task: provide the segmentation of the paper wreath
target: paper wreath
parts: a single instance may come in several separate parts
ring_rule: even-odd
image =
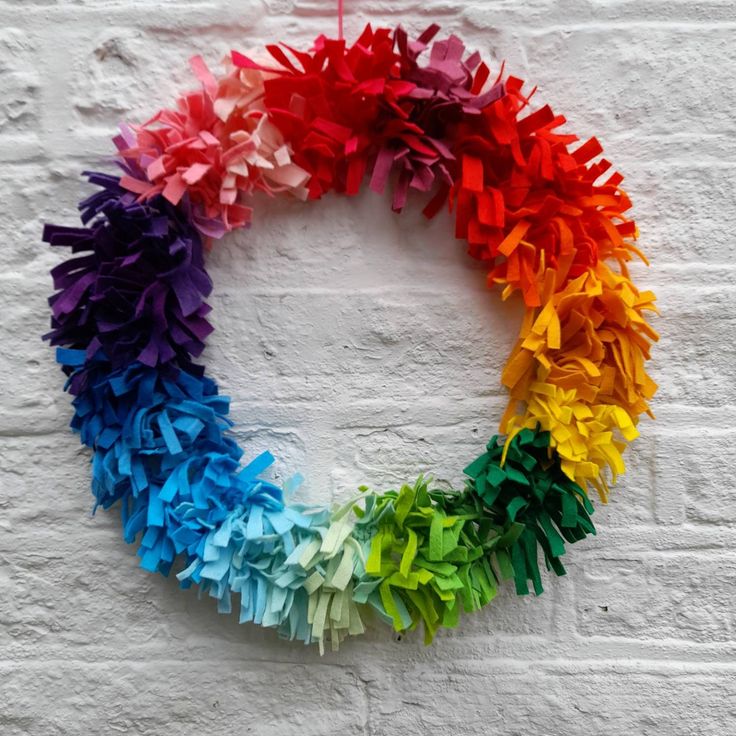
[[[181,587],[197,586],[217,599],[220,612],[231,612],[231,593],[239,594],[240,621],[276,627],[284,637],[336,647],[346,635],[363,633],[365,613],[372,609],[398,632],[423,625],[425,639],[493,600],[500,581],[513,578],[517,593],[543,592],[538,559],[560,576],[565,545],[595,533],[587,491],[591,486],[605,502],[611,480],[624,471],[622,453],[657,387],[644,370],[651,342],[658,338],[644,317],[654,306],[654,294],[636,289],[626,266],[635,254],[636,224],[625,215],[631,204],[595,138],[570,150],[577,138],[558,130],[566,120],[545,106],[531,112],[522,81],[501,71],[494,81],[477,52],[468,56],[457,36],[432,43],[426,63],[419,60],[439,30],[434,24],[413,41],[402,29],[366,29],[353,45],[319,36],[308,53],[281,44],[266,46],[271,59],[262,63],[234,51],[225,61],[226,74],[217,79],[198,56],[190,62],[202,86],[141,125],[125,126],[115,140],[122,176],[86,173],[97,190],[80,204],[82,227],[45,226],[44,241],[71,249],[73,256],[53,269],[52,329],[48,336],[66,375],[75,410],[72,426],[91,449],[95,507],[120,505],[125,541],[138,541],[142,568],[167,575],[179,558]],[[365,182],[377,193],[391,188],[393,210],[400,213],[411,189],[429,197],[423,212],[430,218],[447,206],[455,219],[455,237],[468,242],[470,256],[488,263],[488,285],[500,285],[504,300],[518,291],[526,309],[519,337],[500,379],[509,391],[508,408],[484,453],[467,466],[463,491],[438,490],[424,477],[380,494],[361,489],[357,499],[337,509],[286,502],[292,487],[279,488],[261,475],[274,460],[268,452],[242,466],[243,451],[229,435],[228,400],[196,362],[211,331],[206,299],[212,288],[203,253],[227,232],[251,224],[248,198],[255,190],[313,200],[331,191],[354,196]]]

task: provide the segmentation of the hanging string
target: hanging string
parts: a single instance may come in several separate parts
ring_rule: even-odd
[[[344,0],[338,0],[338,39],[341,40],[343,39],[343,18],[344,4]]]

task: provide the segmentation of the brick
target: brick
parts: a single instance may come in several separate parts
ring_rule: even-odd
[[[640,640],[670,639],[708,643],[731,641],[734,636],[734,614],[729,604],[730,594],[736,574],[732,555],[724,551],[714,554],[681,551],[648,555],[634,548],[629,555],[623,548],[614,555],[604,553],[583,561],[576,557],[574,584],[576,592],[578,630],[582,635],[592,637],[611,637]]]
[[[8,698],[0,707],[0,719],[8,736],[55,734],[82,736],[96,732],[141,734],[170,733],[176,736],[206,729],[214,733],[228,733],[236,722],[241,732],[273,736],[291,728],[306,736],[358,735],[363,733],[365,698],[362,684],[353,671],[335,666],[319,668],[316,672],[304,666],[282,663],[264,663],[256,668],[242,667],[246,660],[227,663],[177,662],[152,664],[142,661],[112,662],[89,665],[79,662],[55,662],[52,667],[1,665]],[[330,692],[330,706],[323,702],[323,692]]]

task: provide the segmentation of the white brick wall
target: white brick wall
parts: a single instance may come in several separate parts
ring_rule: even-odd
[[[191,82],[185,60],[196,50],[214,64],[223,52],[281,39],[304,45],[319,32],[336,32],[332,4],[322,0],[0,0],[0,339],[0,733],[5,736],[114,734],[402,735],[407,734],[650,735],[736,734],[736,552],[736,504],[731,478],[736,464],[733,222],[736,218],[735,12],[732,0],[391,0],[347,0],[349,36],[365,23],[404,24],[415,31],[434,20],[541,88],[538,97],[568,115],[573,131],[600,135],[609,157],[625,175],[653,269],[635,269],[641,283],[658,291],[663,314],[653,374],[661,383],[655,425],[647,421],[612,503],[595,514],[600,537],[570,548],[567,578],[550,580],[542,598],[518,599],[507,589],[493,605],[425,649],[417,637],[393,638],[382,628],[326,657],[216,614],[214,605],[138,569],[132,548],[123,544],[116,512],[90,518],[88,455],[66,428],[71,412],[49,349],[38,340],[47,323],[48,268],[57,260],[39,238],[43,220],[71,222],[82,187],[77,173],[110,154],[109,137],[122,114],[138,120]],[[213,373],[233,397],[238,437],[256,452],[268,446],[280,455],[279,478],[299,469],[309,478],[303,495],[314,502],[346,497],[362,481],[381,488],[422,471],[459,484],[461,469],[492,432],[503,402],[498,375],[514,335],[519,310],[485,291],[483,273],[453,240],[447,219],[425,225],[416,210],[398,219],[381,199],[369,194],[354,201],[260,202],[254,229],[226,240],[211,257],[216,330],[206,357]]]

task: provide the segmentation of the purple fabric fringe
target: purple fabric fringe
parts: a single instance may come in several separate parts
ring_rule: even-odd
[[[137,202],[134,195],[120,187],[118,177],[97,173],[87,173],[88,180],[102,188],[79,204],[83,228],[46,225],[42,238],[51,245],[70,247],[77,256],[52,269],[52,275],[57,292],[49,300],[52,310],[52,330],[46,336],[52,344],[85,350],[89,360],[101,352],[113,368],[124,367],[136,361],[151,367],[171,365],[190,366],[190,357],[199,355],[212,328],[206,317],[211,308],[203,301],[211,293],[212,283],[204,268],[202,240],[182,210],[172,206],[160,197],[145,203]]]

